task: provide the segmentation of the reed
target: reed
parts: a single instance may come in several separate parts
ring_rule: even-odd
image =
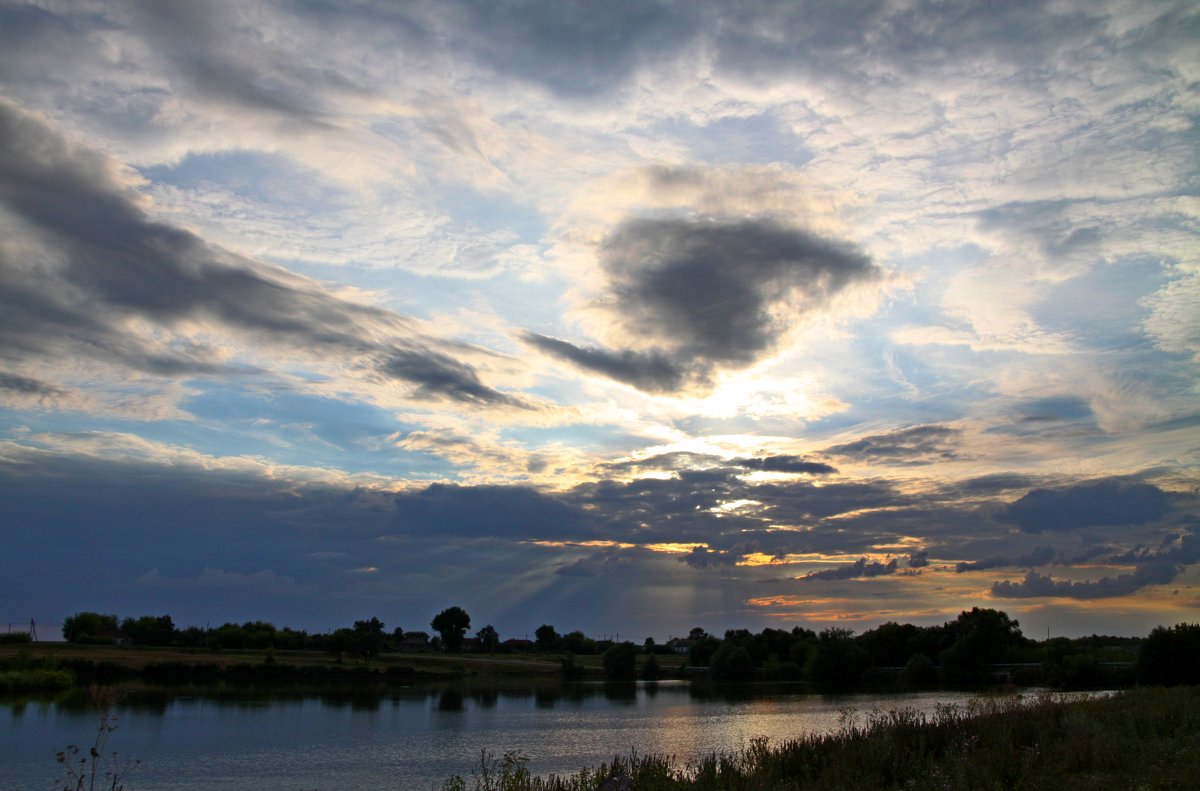
[[[931,716],[909,710],[847,713],[836,733],[803,737],[773,745],[759,738],[740,751],[709,755],[697,761],[680,763],[666,756],[632,754],[569,776],[538,777],[528,772],[526,756],[510,752],[498,759],[485,752],[470,780],[456,775],[442,784],[441,791],[604,791],[611,788],[640,791],[806,791],[867,788],[924,791],[1039,789],[1200,789],[1200,687],[1166,689],[1141,688],[1098,699],[1044,695],[1033,699],[1014,696],[978,699],[966,708],[942,707]]]

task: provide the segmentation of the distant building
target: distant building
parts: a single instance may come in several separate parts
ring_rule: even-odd
[[[430,638],[427,632],[405,632],[397,647],[400,652],[415,652],[426,651],[430,649]]]
[[[684,638],[675,638],[668,641],[667,646],[668,650],[677,654],[687,654],[694,645],[696,641]]]
[[[519,652],[530,651],[534,650],[536,643],[530,640],[522,638],[511,638],[502,643],[502,650]]]

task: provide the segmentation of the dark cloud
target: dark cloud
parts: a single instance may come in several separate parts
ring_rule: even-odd
[[[675,392],[683,387],[685,380],[685,371],[676,362],[659,352],[638,352],[627,350],[617,352],[591,347],[580,347],[565,341],[529,332],[523,334],[525,341],[544,352],[564,359],[580,367],[603,375],[647,392]]]
[[[977,571],[1000,567],[1032,567],[1045,565],[1061,561],[1061,554],[1049,547],[1042,546],[1023,555],[1015,557],[992,557],[970,562],[959,562],[955,568],[956,573],[961,573]]]
[[[992,584],[992,595],[1003,598],[1063,597],[1079,599],[1109,598],[1131,594],[1151,585],[1168,584],[1182,572],[1184,566],[1200,563],[1200,532],[1193,530],[1184,535],[1168,537],[1159,551],[1152,554],[1142,554],[1138,557],[1134,572],[1088,581],[1055,580],[1049,576],[1030,571],[1021,582],[999,581]]]
[[[694,568],[701,569],[734,566],[743,554],[726,550],[714,551],[706,547],[696,546],[679,560]]]
[[[887,433],[867,436],[851,442],[826,448],[826,453],[878,463],[913,465],[930,464],[957,457],[957,441],[961,432],[957,429],[939,425],[925,425]]]
[[[628,78],[640,67],[673,57],[695,37],[700,19],[694,10],[679,4],[622,0],[600,4],[579,0],[565,0],[547,4],[468,2],[459,7],[470,23],[456,32],[469,37],[469,50],[479,61],[504,74],[542,85],[562,97],[585,97],[608,91]]]
[[[1141,566],[1133,573],[1091,581],[1056,580],[1049,576],[1030,571],[1021,582],[999,581],[993,583],[991,590],[992,596],[1004,598],[1065,597],[1079,599],[1095,599],[1116,597],[1134,593],[1150,585],[1170,583],[1179,571],[1171,564],[1154,563]]]
[[[1016,525],[1022,530],[1031,533],[1070,531],[1090,527],[1110,527],[1140,525],[1156,521],[1167,515],[1171,508],[1170,497],[1156,486],[1117,479],[1109,479],[1057,489],[1034,489],[1002,510],[997,518]]]
[[[796,579],[801,582],[823,580],[843,580],[859,578],[868,578],[891,575],[895,573],[897,568],[897,562],[895,558],[886,563],[872,562],[868,563],[866,558],[860,558],[851,564],[832,569],[814,572]]]
[[[769,220],[718,221],[703,219],[634,219],[623,224],[602,244],[599,257],[610,282],[605,303],[628,335],[647,339],[647,349],[634,350],[591,349],[529,333],[527,340],[541,350],[595,372],[649,391],[672,392],[691,386],[708,386],[715,369],[746,367],[774,348],[783,334],[804,314],[820,309],[835,294],[852,283],[872,280],[881,274],[864,254],[844,244]]]
[[[929,554],[928,550],[920,550],[909,554],[907,561],[908,567],[914,569],[927,567],[929,564],[928,556]]]
[[[734,459],[732,463],[747,469],[761,471],[791,473],[800,473],[816,475],[832,474],[837,472],[836,468],[821,462],[815,462],[807,460],[802,457],[787,455],[768,456],[770,457]]]
[[[597,529],[596,519],[577,506],[565,500],[540,493],[530,488],[517,486],[463,486],[437,483],[418,492],[396,495],[393,529],[404,534],[470,537],[498,537],[524,539],[591,539],[604,538]]]
[[[24,395],[62,395],[62,390],[39,380],[5,372],[0,372],[0,390],[6,390]]]
[[[331,296],[317,283],[234,255],[210,245],[192,233],[150,219],[115,174],[114,164],[95,152],[74,148],[37,120],[0,101],[0,203],[43,245],[40,257],[0,241],[0,356],[12,360],[44,360],[72,354],[112,362],[161,376],[244,374],[248,369],[225,363],[216,351],[182,337],[158,346],[126,328],[130,319],[148,320],[169,333],[191,320],[208,320],[264,341],[342,358],[358,357],[371,362],[384,377],[414,385],[413,396],[487,405],[524,406],[518,399],[485,386],[471,366],[435,348],[443,343],[416,333],[412,322],[391,312]]]
[[[379,368],[382,373],[400,380],[417,383],[413,396],[419,398],[444,397],[458,402],[488,405],[506,405],[529,409],[528,403],[516,397],[493,389],[483,384],[474,368],[467,364],[441,353],[426,349],[407,349],[395,351],[388,355]]]

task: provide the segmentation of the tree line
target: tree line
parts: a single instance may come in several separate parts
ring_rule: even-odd
[[[490,623],[468,638],[472,619],[461,606],[441,610],[429,623],[436,635],[427,642],[417,639],[415,649],[438,651],[532,651],[559,656],[566,676],[583,672],[575,657],[601,654],[605,677],[614,680],[704,675],[716,681],[803,681],[815,688],[839,689],[900,682],[911,686],[966,685],[1006,681],[1076,688],[1126,686],[1135,682],[1171,684],[1200,683],[1200,623],[1155,628],[1146,638],[1097,636],[1036,641],[1023,636],[1017,621],[1000,610],[974,608],[941,625],[925,626],[888,622],[857,635],[848,629],[829,628],[819,632],[799,626],[790,629],[728,630],[719,638],[696,626],[686,637],[659,644],[649,637],[642,644],[590,638],[577,629],[561,635],[553,625],[543,624],[535,630],[535,640],[502,640]],[[368,664],[381,654],[415,648],[411,636],[426,633],[390,630],[375,616],[326,633],[312,633],[260,621],[178,629],[169,615],[119,618],[110,614],[82,612],[64,619],[63,638],[75,643],[126,641],[136,644],[190,648],[325,651],[337,658],[354,657]]]

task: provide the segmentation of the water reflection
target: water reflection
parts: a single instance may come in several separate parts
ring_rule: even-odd
[[[855,695],[834,698],[801,694],[797,688],[761,685],[713,686],[672,680],[631,684],[586,683],[416,686],[379,693],[274,691],[270,694],[245,688],[153,688],[142,685],[0,701],[7,710],[5,738],[0,739],[0,766],[6,767],[5,787],[44,787],[54,778],[53,752],[69,744],[91,743],[101,711],[110,706],[120,722],[111,747],[143,761],[134,786],[170,791],[208,791],[218,775],[223,789],[342,787],[435,788],[453,773],[469,776],[482,748],[497,754],[516,749],[529,756],[531,770],[541,773],[570,773],[630,753],[674,755],[683,762],[716,751],[736,751],[760,735],[779,741],[837,728],[843,711],[913,707],[931,713],[939,703],[962,702],[966,696],[953,693],[924,693],[897,696]]]

